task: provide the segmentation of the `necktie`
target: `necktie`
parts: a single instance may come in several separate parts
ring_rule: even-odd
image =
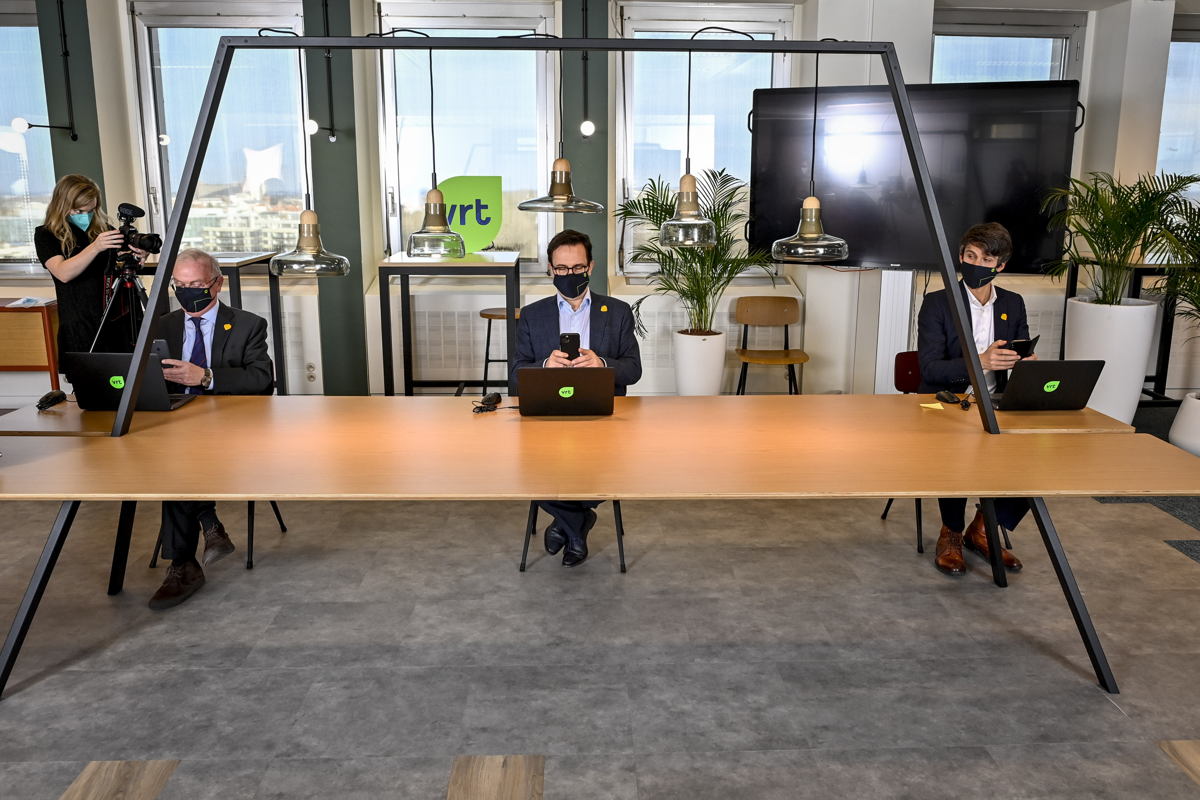
[[[203,330],[200,317],[191,317],[190,319],[195,327],[195,332],[192,350],[189,360],[191,363],[202,368],[208,368],[208,362]],[[186,392],[190,394],[199,394],[203,392],[202,386],[192,386],[187,388]]]

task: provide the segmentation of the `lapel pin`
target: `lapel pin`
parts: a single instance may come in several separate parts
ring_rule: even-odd
[[[231,330],[232,326],[233,325],[229,323],[225,323],[223,327],[225,331],[227,331]]]
[[[1002,313],[1001,315],[1001,319],[1003,320],[1007,320],[1007,315],[1006,313]],[[228,325],[227,328],[228,330]]]
[[[608,310],[607,305],[602,305],[600,309],[601,312],[607,312]]]

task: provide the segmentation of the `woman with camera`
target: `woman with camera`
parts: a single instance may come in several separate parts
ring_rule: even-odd
[[[58,180],[46,213],[44,224],[36,228],[34,238],[37,257],[54,279],[59,315],[58,353],[85,352],[91,349],[99,328],[108,297],[106,290],[113,257],[123,244],[123,234],[114,228],[100,206],[100,189],[94,181],[80,174],[68,174]],[[96,352],[126,352],[131,350],[129,308],[114,307],[95,348]],[[141,262],[145,257],[144,251],[132,250]]]

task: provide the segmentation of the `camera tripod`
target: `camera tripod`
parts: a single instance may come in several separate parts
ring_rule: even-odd
[[[148,295],[136,271],[137,261],[129,251],[124,251],[118,254],[109,277],[110,282],[106,288],[108,299],[95,335],[88,352],[94,352],[110,320],[110,316],[119,299],[128,310],[129,328],[127,342],[131,351],[147,308]]]

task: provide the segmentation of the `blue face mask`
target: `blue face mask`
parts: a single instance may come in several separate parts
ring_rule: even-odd
[[[68,215],[69,221],[82,231],[87,231],[91,224],[95,212],[88,211]]]

